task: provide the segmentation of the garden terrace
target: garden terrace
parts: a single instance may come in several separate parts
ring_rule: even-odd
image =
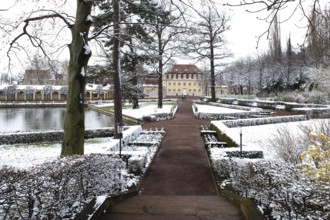
[[[307,116],[305,115],[295,115],[293,116],[283,116],[275,117],[257,118],[251,119],[233,120],[223,121],[223,124],[230,128],[235,127],[244,126],[242,127],[249,126],[253,126],[262,125],[279,123],[292,122],[303,121],[308,120]]]
[[[284,110],[288,112],[291,112],[299,114],[304,113],[308,114],[309,116],[313,118],[330,117],[330,107],[327,105],[316,104],[306,103],[302,103],[286,102],[278,101],[258,100],[240,99],[226,98],[222,98],[218,100],[220,101],[218,102],[231,105],[248,106],[252,106],[264,109],[273,109]]]
[[[118,143],[111,145],[107,140],[110,150],[103,153],[55,159],[51,162],[44,163],[25,170],[21,169],[11,168],[7,166],[0,168],[0,193],[1,197],[0,210],[0,218],[5,219],[17,219],[19,216],[25,219],[40,219],[44,218],[55,219],[72,219],[93,201],[96,195],[115,195],[121,192],[126,192],[132,188],[137,186],[144,173],[158,149],[165,134],[165,130],[153,131],[143,131],[140,126],[134,126],[125,130],[122,144],[123,154],[120,159],[118,155],[119,147]],[[139,144],[135,145],[134,140],[137,140]]]
[[[218,141],[217,136],[217,132],[213,130],[208,129],[206,126],[201,126],[201,131],[200,131],[203,138],[204,143],[205,147],[210,147],[208,148],[216,147],[220,148],[227,147],[227,143],[226,142],[222,142]]]

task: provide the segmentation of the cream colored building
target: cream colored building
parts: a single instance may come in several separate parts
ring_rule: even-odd
[[[204,78],[202,73],[194,64],[175,64],[168,70],[167,70],[163,76],[164,90],[164,96],[170,97],[183,96],[204,96],[204,84],[203,86]]]

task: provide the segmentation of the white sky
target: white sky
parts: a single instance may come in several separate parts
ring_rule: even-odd
[[[268,41],[266,35],[262,37],[258,45],[257,44],[257,39],[268,27],[268,23],[257,18],[257,16],[264,17],[260,13],[256,14],[246,12],[247,7],[224,7],[230,10],[231,18],[230,24],[231,28],[226,37],[229,43],[228,48],[232,51],[234,55],[233,59],[242,58],[248,55],[256,56],[258,52],[262,53],[268,50]],[[300,10],[298,10],[293,18],[288,22],[281,25],[282,41],[283,48],[285,49],[286,42],[290,33],[291,36],[291,42],[294,47],[303,42],[305,30],[296,26],[303,26],[303,22],[299,20],[302,16]],[[6,66],[7,62],[4,62],[5,58],[0,48],[1,65],[0,63],[0,72],[6,72]],[[67,10],[69,10],[71,15],[74,15],[75,1],[68,1],[67,5]],[[289,8],[281,13],[281,20],[285,20],[287,14],[293,10]],[[228,2],[232,4],[239,2],[239,0],[218,0],[217,2],[221,4]],[[3,9],[11,5],[14,0],[8,0],[10,1],[3,2],[0,9]],[[28,2],[23,1],[25,5],[17,11],[26,10]],[[0,16],[8,16],[8,13],[2,12],[0,10]],[[320,0],[321,4],[329,3],[328,0]],[[256,5],[252,7],[247,8],[251,10],[256,9]],[[48,6],[50,1],[45,1]],[[258,46],[258,50],[255,48]],[[68,54],[67,50],[65,54]],[[96,54],[95,50],[93,54]]]

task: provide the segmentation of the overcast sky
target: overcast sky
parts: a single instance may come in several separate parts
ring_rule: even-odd
[[[230,23],[231,29],[227,34],[227,39],[229,43],[228,47],[234,54],[234,59],[242,58],[248,55],[255,56],[258,52],[262,53],[268,50],[268,41],[266,35],[260,38],[259,46],[257,43],[258,37],[268,29],[268,23],[256,18],[259,17],[264,17],[265,15],[246,12],[247,7],[225,7],[226,9],[230,11],[231,19]],[[297,26],[302,27],[304,23],[299,19],[302,17],[301,12],[298,10],[295,15],[290,21],[286,22],[281,25],[282,45],[285,47],[289,34],[291,35],[291,42],[294,47],[303,42],[305,31],[306,30]],[[293,9],[289,9],[281,13],[281,20],[285,20]],[[69,10],[74,11],[75,5],[75,1],[67,1]],[[13,0],[8,0],[10,1],[2,2],[0,9],[6,8]],[[223,3],[228,2],[232,3],[239,2],[239,0],[218,0],[218,2]],[[4,55],[1,55],[1,72],[5,71],[3,59]],[[256,9],[256,7],[255,6],[247,8],[251,10]],[[329,0],[320,0],[325,3]],[[1,16],[5,13],[0,11]],[[24,4],[28,4],[24,0]],[[256,48],[258,45],[258,51]]]

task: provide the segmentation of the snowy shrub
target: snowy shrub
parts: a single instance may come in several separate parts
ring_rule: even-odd
[[[53,86],[49,85],[45,85],[43,88],[43,91],[44,97],[46,100],[50,100],[51,99],[51,95],[54,89]]]
[[[248,119],[236,120],[232,120],[224,121],[223,124],[230,128],[237,127],[240,125],[243,126],[252,126],[269,124],[282,123],[289,122],[302,121],[307,120],[307,117],[304,115],[295,115],[293,116],[286,116],[272,117],[258,118]]]
[[[305,151],[306,147],[304,146],[305,142],[305,141],[298,138],[300,134],[295,134],[291,132],[290,128],[286,126],[279,126],[276,131],[276,135],[270,138],[269,139],[269,147],[274,150],[274,151],[277,156],[277,157],[290,164],[296,165],[301,163],[301,154]]]
[[[230,176],[230,164],[229,159],[224,151],[220,151],[220,150],[216,148],[213,148],[209,150],[210,152],[211,161],[213,169],[216,173],[217,178],[221,179],[219,180],[224,180],[229,178]]]
[[[82,210],[83,206],[89,202],[94,197],[98,195],[117,193],[126,189],[131,186],[130,184],[138,182],[134,176],[129,174],[125,170],[125,164],[122,160],[104,155],[90,155],[71,158],[63,158],[54,162],[44,164],[29,171],[20,171],[5,167],[0,170],[0,215],[2,219],[71,219],[74,215]]]
[[[297,103],[305,103],[307,101],[305,97],[302,95],[300,94],[296,96],[294,101]]]
[[[303,172],[307,175],[314,179],[323,181],[330,182],[330,138],[323,134],[310,133],[310,138],[312,143],[305,152],[301,154],[303,162],[300,166]]]
[[[33,94],[35,90],[35,88],[31,86],[26,86],[25,91],[27,100],[33,100]]]
[[[326,104],[328,100],[329,96],[329,94],[325,92],[318,91],[315,91],[311,92],[307,94],[306,93],[307,101],[307,102],[311,103],[320,104]]]
[[[251,117],[256,115],[260,115],[260,112],[255,112],[251,111],[253,112],[240,112],[222,113],[205,113],[201,112],[197,114],[197,118],[200,119],[221,120],[223,119],[238,118],[246,118]]]
[[[146,159],[145,157],[137,156],[132,156],[128,161],[128,169],[129,173],[131,173],[135,175],[140,175],[144,172],[146,165]]]
[[[293,94],[289,94],[287,93],[282,97],[284,98],[282,98],[284,102],[294,102],[295,100],[295,96]]]
[[[230,178],[226,180],[226,187],[233,190],[242,196],[248,198],[253,199],[256,203],[263,211],[264,215],[269,219],[321,219],[327,220],[330,216],[330,207],[329,203],[330,195],[330,187],[327,183],[320,181],[314,181],[304,176],[300,171],[293,166],[284,162],[276,161],[255,160],[237,159],[232,158],[229,162],[230,172]],[[215,166],[219,170],[224,169],[228,169],[228,165],[222,162]]]
[[[17,85],[15,84],[11,84],[13,85],[8,85],[5,89],[6,98],[9,99],[10,99],[14,100],[15,98],[15,94],[17,91]]]

